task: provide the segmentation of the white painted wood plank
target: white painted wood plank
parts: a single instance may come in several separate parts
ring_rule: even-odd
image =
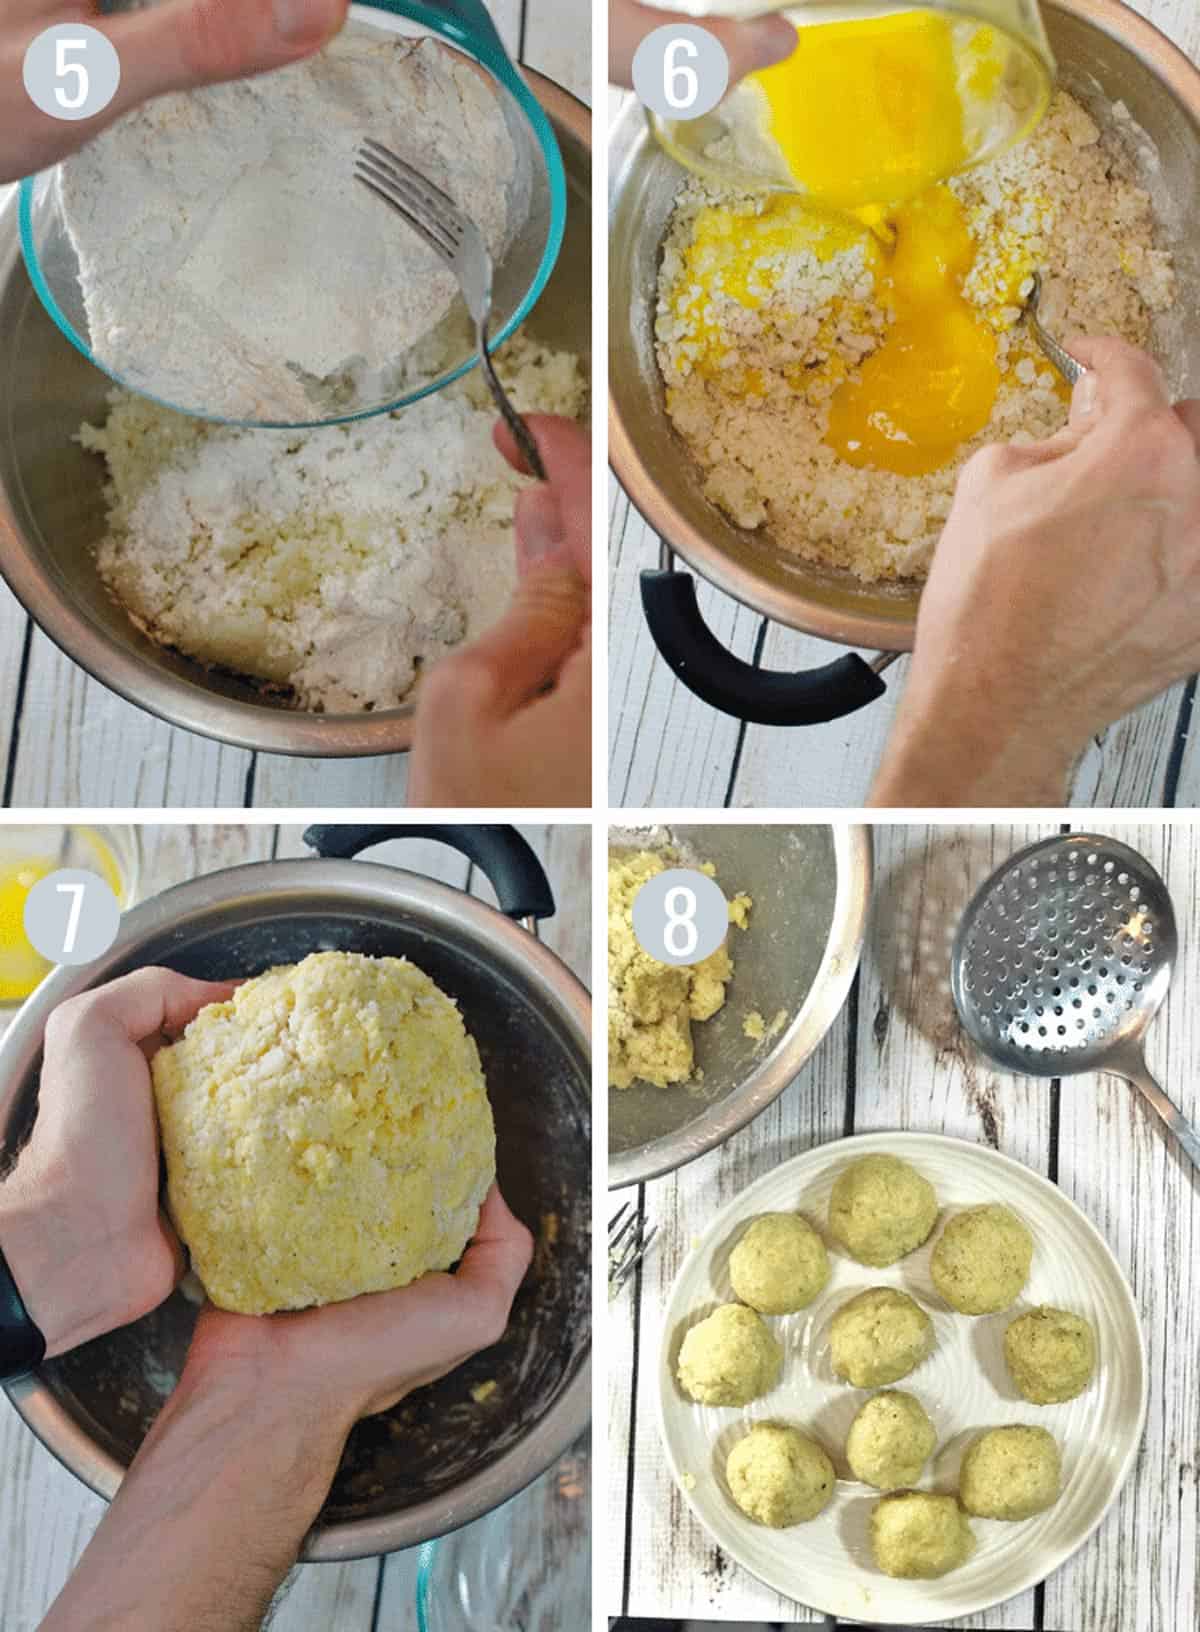
[[[610,747],[612,804],[632,807],[673,806],[719,806],[723,803],[740,733],[740,723],[700,702],[673,676],[657,652],[646,625],[640,600],[639,573],[659,564],[659,541],[614,480],[612,484],[612,587],[610,613]],[[718,639],[745,661],[751,660],[762,619],[697,578],[699,606]]]
[[[20,671],[29,621],[21,606],[4,582],[0,579],[0,779],[5,775],[17,712],[17,696]]]
[[[1166,34],[1194,61],[1200,62],[1200,13],[1193,0],[1125,0],[1132,8],[1145,16]]]
[[[1078,765],[1072,781],[1070,801],[1072,805],[1117,808],[1149,806],[1156,809],[1164,804],[1167,775],[1186,685],[1181,683],[1108,729],[1100,740],[1092,744]],[[1184,768],[1200,776],[1200,757],[1195,752],[1185,757]]]
[[[592,17],[590,0],[524,0],[526,11],[524,60],[530,67],[554,80],[590,106],[592,99],[592,60],[591,41]]]
[[[255,770],[253,802],[256,809],[290,809],[355,808],[402,814],[407,799],[408,756],[403,754],[365,759],[333,760],[308,759],[259,754]]]

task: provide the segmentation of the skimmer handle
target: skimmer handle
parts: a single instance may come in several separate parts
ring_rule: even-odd
[[[1147,1067],[1139,1046],[1106,1063],[1103,1069],[1110,1069],[1126,1079],[1152,1108],[1195,1166],[1200,1170],[1200,1135],[1165,1094]]]

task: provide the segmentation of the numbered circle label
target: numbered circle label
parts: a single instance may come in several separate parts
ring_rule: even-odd
[[[634,88],[641,101],[655,113],[666,119],[691,120],[712,112],[723,99],[730,81],[730,62],[721,41],[701,26],[677,24],[657,29],[648,35],[637,49],[633,65]]]
[[[632,918],[635,935],[643,950],[658,961],[675,966],[693,965],[710,956],[724,944],[729,930],[728,904],[718,885],[704,873],[689,869],[670,869],[646,881],[633,902]]]
[[[121,77],[120,58],[108,38],[98,30],[85,24],[59,24],[44,31],[31,43],[24,60],[24,84],[29,97],[43,113],[68,122],[93,118],[110,105],[118,90]]]
[[[122,915],[119,902],[108,884],[94,873],[80,869],[65,869],[49,874],[31,889],[24,905],[24,927],[27,938],[36,951],[52,963],[71,966],[85,965],[103,955],[114,944]]]

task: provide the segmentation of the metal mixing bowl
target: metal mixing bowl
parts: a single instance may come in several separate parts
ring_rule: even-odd
[[[462,893],[391,867],[334,858],[253,864],[202,877],[146,901],[126,915],[115,947],[92,966],[57,971],[22,1008],[0,1047],[0,1157],[11,1157],[34,1119],[44,1024],[62,1000],[140,966],[160,963],[201,979],[251,974],[329,948],[412,958],[457,1002],[480,1050],[497,1127],[499,1181],[507,1201],[534,1233],[539,1245],[503,1340],[441,1381],[356,1426],[304,1557],[309,1560],[348,1559],[411,1547],[470,1522],[508,1499],[562,1456],[590,1419],[590,1001],[569,969],[511,917],[548,916],[554,901],[536,859],[512,829],[475,829],[457,834],[491,878],[508,916]],[[9,1386],[9,1398],[44,1445],[96,1493],[111,1498],[181,1369],[197,1311],[179,1292],[152,1315],[43,1366],[35,1377]],[[343,854],[404,833],[446,838],[451,829],[321,829],[322,849]],[[470,1389],[492,1378],[501,1385],[491,1399],[476,1405]]]
[[[699,471],[669,423],[655,354],[654,321],[660,246],[685,172],[659,148],[638,105],[631,102],[614,129],[610,145],[610,432],[613,470],[654,531],[702,577],[769,619],[839,644],[895,652],[912,650],[919,593],[917,587],[873,588],[844,575],[806,563],[774,546],[769,536],[739,530],[704,497]],[[1178,307],[1158,340],[1177,392],[1183,395],[1200,376],[1200,73],[1158,30],[1117,0],[1043,0],[1042,11],[1063,87],[1097,109],[1121,99],[1157,149],[1160,168],[1151,188],[1175,256],[1180,290]],[[863,659],[849,656],[812,675],[774,675],[751,669],[720,647],[701,620],[689,574],[661,572],[643,575],[643,598],[652,632],[677,675],[710,703],[739,717],[773,725],[815,723],[848,713],[881,695],[883,683]]]
[[[610,854],[674,844],[689,863],[712,862],[726,896],[747,892],[754,900],[747,931],[731,930],[729,946],[736,967],[723,1010],[694,1029],[696,1059],[702,1081],[662,1089],[643,1082],[609,1092],[610,1185],[613,1189],[642,1182],[678,1168],[721,1144],[770,1105],[796,1076],[823,1039],[846,1000],[858,966],[872,887],[871,833],[867,827],[672,825],[664,837],[616,830],[610,835]],[[769,1025],[780,1010],[787,1016],[779,1035],[757,1042],[745,1036],[742,1023],[751,1009],[760,1012]]]
[[[15,189],[0,208],[0,571],[29,614],[64,652],[110,689],[170,723],[248,750],[324,758],[378,755],[406,751],[411,745],[414,705],[374,713],[319,714],[297,711],[246,681],[212,672],[144,637],[110,596],[96,572],[92,551],[105,532],[104,463],[72,441],[82,423],[104,421],[110,382],[61,335],[33,292],[21,258]],[[550,81],[526,69],[525,77],[554,126],[568,176],[568,217],[564,250],[525,330],[543,342],[590,358],[591,220],[590,113],[581,103]]]

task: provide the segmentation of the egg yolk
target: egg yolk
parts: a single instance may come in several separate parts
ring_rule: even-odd
[[[952,460],[959,446],[980,432],[989,421],[1000,383],[995,334],[962,294],[962,282],[972,267],[976,251],[960,204],[948,188],[938,186],[890,214],[896,236],[895,246],[879,287],[879,297],[893,318],[882,345],[864,361],[857,378],[843,383],[831,401],[826,441],[847,463],[918,476],[941,468]]]
[[[959,80],[960,67],[950,23],[943,15],[910,10],[877,18],[800,27],[796,51],[784,62],[752,76],[765,93],[771,114],[771,133],[802,193],[844,209],[898,203],[960,170],[969,158]],[[973,72],[983,74],[986,61],[978,61]],[[975,55],[986,52],[976,36]]]
[[[25,933],[23,918],[26,899],[33,887],[53,870],[53,862],[39,860],[20,860],[6,862],[0,869],[0,1002],[19,1002],[35,990],[52,966],[30,945]]]

